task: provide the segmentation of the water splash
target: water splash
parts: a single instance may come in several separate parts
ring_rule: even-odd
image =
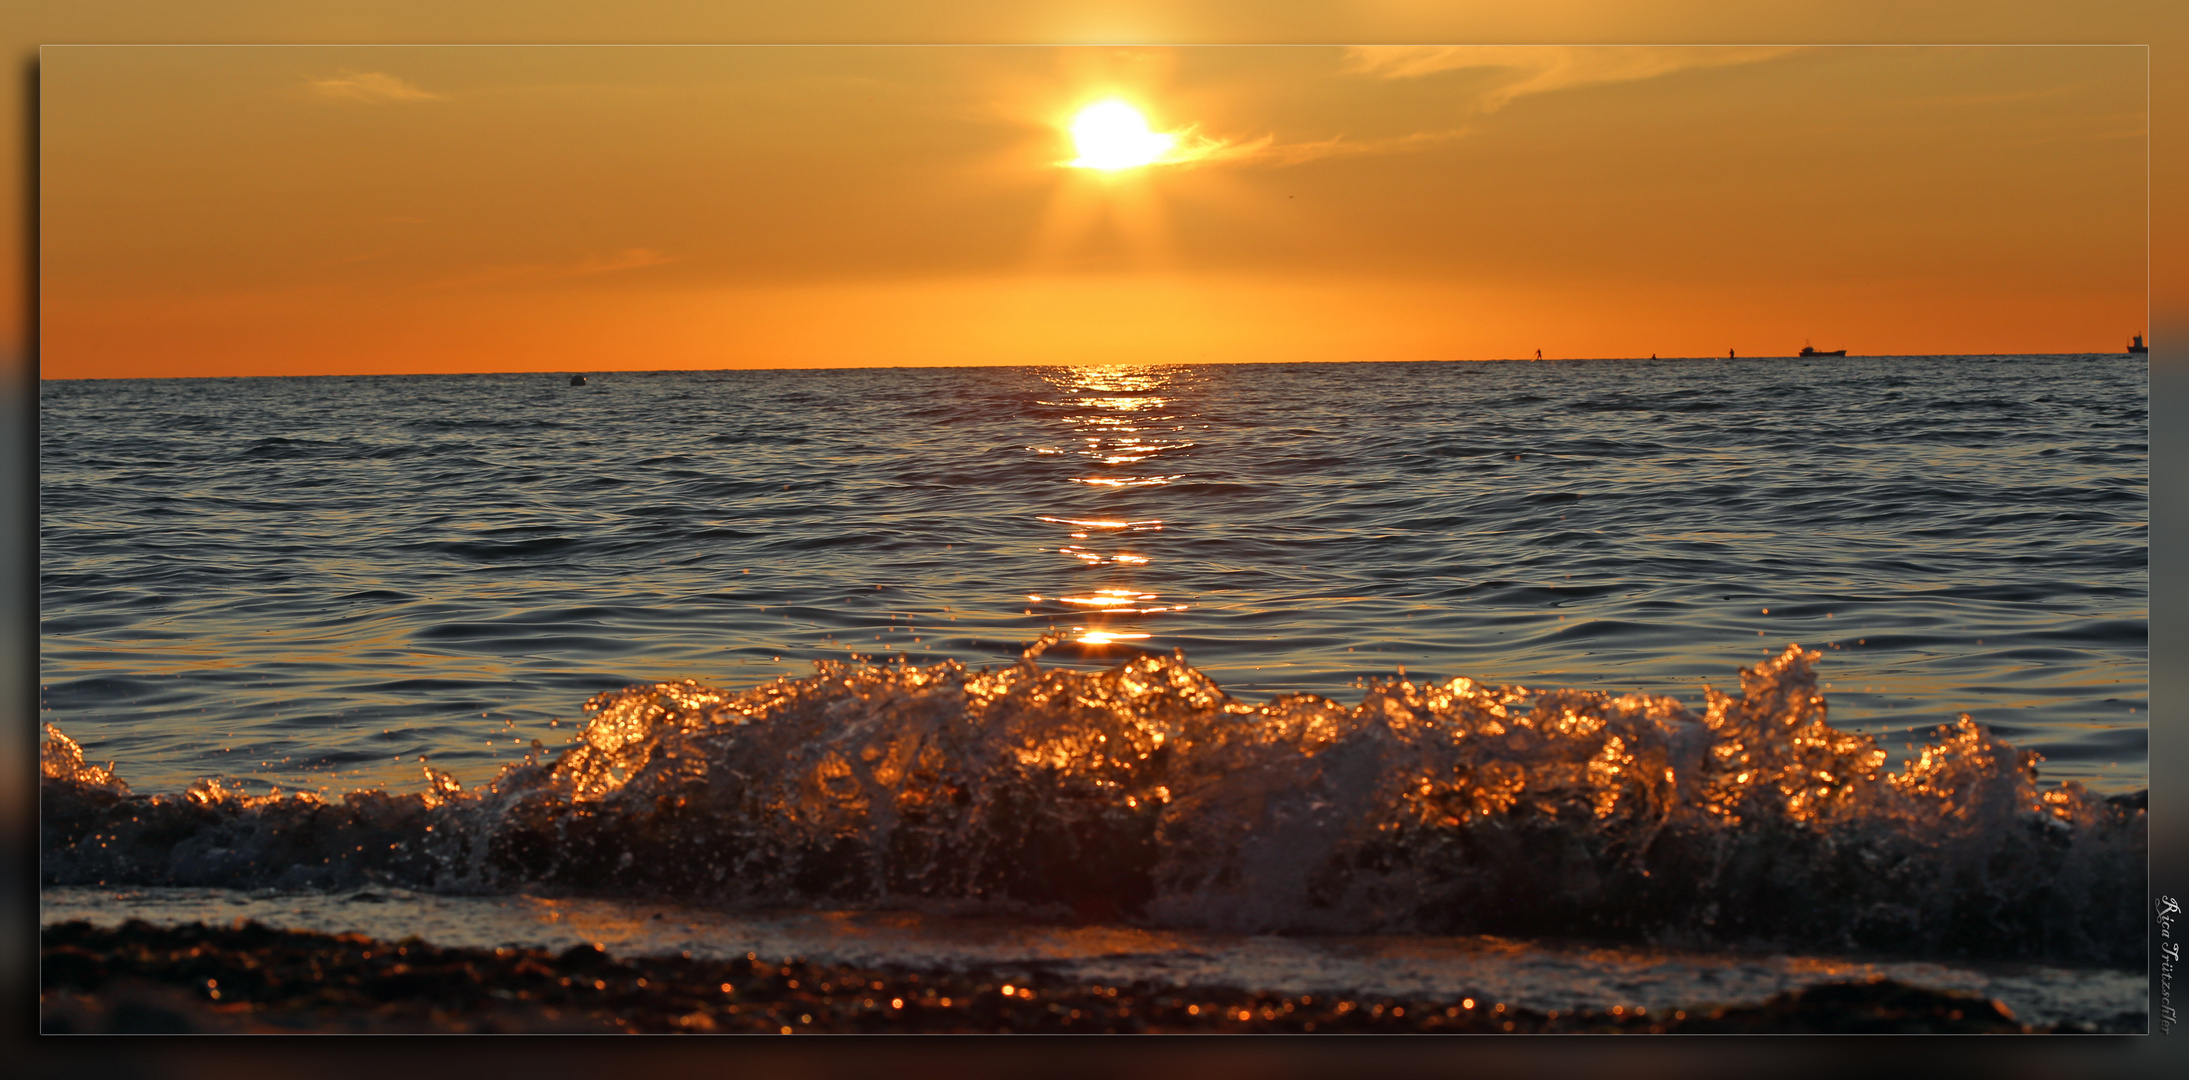
[[[1181,656],[1141,656],[1098,672],[1040,666],[1053,634],[1001,669],[821,662],[812,675],[732,693],[687,681],[636,686],[592,698],[589,724],[566,750],[535,755],[475,793],[428,769],[429,792],[245,797],[202,783],[180,797],[135,795],[50,726],[43,762],[42,873],[45,882],[314,887],[377,881],[450,891],[553,889],[727,903],[1005,908],[1058,917],[1253,931],[1506,933],[1710,945],[1790,945],[2136,964],[2143,938],[2137,904],[2147,838],[2141,802],[2037,785],[2036,761],[1963,717],[1896,772],[1874,739],[1830,728],[1813,669],[1820,655],[1794,646],[1741,674],[1738,696],[1710,690],[1700,717],[1671,697],[1406,680],[1371,683],[1356,706],[1302,694],[1258,704],[1234,700]]]

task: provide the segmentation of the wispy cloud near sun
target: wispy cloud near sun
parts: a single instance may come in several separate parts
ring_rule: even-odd
[[[1578,87],[1652,79],[1685,70],[1731,66],[1764,61],[1795,51],[1791,46],[1678,47],[1664,46],[1367,46],[1348,49],[1345,68],[1354,73],[1393,79],[1410,79],[1456,70],[1485,71],[1496,76],[1474,104],[1481,112],[1492,112],[1522,96]]]
[[[1348,48],[1341,69],[1346,74],[1387,80],[1418,79],[1450,72],[1473,72],[1480,76],[1455,103],[1462,113],[1478,118],[1494,113],[1520,97],[1562,90],[1653,79],[1680,71],[1758,63],[1796,50],[1792,47],[1766,46],[1709,47],[1433,46],[1363,46]],[[1415,152],[1468,136],[1474,129],[1469,121],[1454,126],[1374,137],[1340,136],[1289,143],[1268,137],[1250,142],[1223,144],[1223,153],[1208,155],[1214,160],[1282,166],[1328,158]]]
[[[399,77],[387,73],[345,71],[336,77],[311,80],[309,84],[313,92],[326,97],[375,103],[444,100],[443,96],[425,90]]]

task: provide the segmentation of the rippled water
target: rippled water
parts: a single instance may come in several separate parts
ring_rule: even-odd
[[[2101,794],[2146,787],[2147,375],[2140,359],[2041,356],[631,373],[595,374],[583,388],[551,375],[51,382],[41,385],[41,665],[45,716],[143,792],[226,774],[241,788],[420,790],[419,756],[474,787],[539,741],[563,744],[589,694],[677,677],[736,688],[851,656],[1005,664],[1046,630],[1069,633],[1042,661],[1106,667],[1138,650],[1182,650],[1196,668],[1244,700],[1299,690],[1352,701],[1356,680],[1393,675],[1668,694],[1701,708],[1701,689],[1798,641],[1815,649],[1834,727],[1881,736],[1887,749],[1964,711],[2014,745],[2044,754],[2043,781],[2080,780]]]

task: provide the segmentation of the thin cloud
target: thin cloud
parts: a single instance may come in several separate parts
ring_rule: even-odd
[[[469,273],[428,283],[427,288],[454,288],[483,285],[563,280],[631,270],[677,261],[676,257],[648,248],[629,248],[608,256],[595,256],[574,263],[556,264],[523,264],[488,267]]]
[[[375,103],[444,100],[442,95],[432,93],[396,76],[381,72],[363,72],[345,71],[340,75],[332,78],[311,80],[309,84],[314,92],[326,97]]]
[[[1686,47],[1656,46],[1374,46],[1349,48],[1344,68],[1352,73],[1387,79],[1413,79],[1450,71],[1468,70],[1491,73],[1493,78],[1473,104],[1480,113],[1494,112],[1519,97],[1578,87],[1652,79],[1680,71],[1758,63],[1795,51],[1795,47],[1773,46]]]
[[[1253,139],[1225,139],[1206,136],[1190,128],[1172,135],[1176,142],[1160,156],[1146,163],[1147,167],[1168,166],[1184,168],[1221,165],[1258,166],[1288,166],[1325,158],[1403,152],[1462,137],[1466,130],[1431,131],[1371,139],[1355,139],[1342,136],[1306,142],[1282,143],[1269,133]],[[1054,163],[1059,168],[1079,168],[1075,162],[1061,161]]]
[[[1180,144],[1150,164],[1183,166],[1222,165],[1283,167],[1330,158],[1410,152],[1463,137],[1473,129],[1457,128],[1371,138],[1340,136],[1304,142],[1279,142],[1272,134],[1249,140],[1216,139],[1189,133],[1180,137]]]
[[[1236,142],[1204,135],[1193,127],[1173,134],[1173,146],[1151,164],[1190,166],[1206,164],[1218,164],[1255,158],[1263,153],[1274,141],[1270,136],[1247,142]]]
[[[1461,138],[1472,129],[1456,128],[1415,132],[1402,135],[1363,139],[1338,136],[1327,139],[1296,143],[1278,143],[1264,139],[1259,158],[1273,165],[1291,165],[1329,158],[1411,152]]]
[[[1414,79],[1451,71],[1482,71],[1493,76],[1472,101],[1459,103],[1479,116],[1495,112],[1519,97],[1563,89],[1649,79],[1684,70],[1756,63],[1793,51],[1785,47],[1381,46],[1349,48],[1343,69],[1349,73],[1387,79]],[[1475,129],[1468,125],[1367,138],[1341,137],[1285,144],[1268,137],[1233,148],[1218,159],[1283,166],[1330,158],[1413,152],[1466,137]]]

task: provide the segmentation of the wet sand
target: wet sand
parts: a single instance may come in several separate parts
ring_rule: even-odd
[[[730,960],[613,957],[590,945],[563,950],[442,948],[417,939],[398,941],[271,929],[261,925],[156,927],[134,920],[114,929],[73,921],[41,930],[41,1030],[47,1033],[485,1032],[842,1034],[847,1033],[1955,1033],[1995,1033],[2049,1030],[2140,1032],[2148,1025],[2141,1014],[2075,1028],[2031,1028],[1993,1000],[1884,981],[1822,985],[1750,1005],[1716,1006],[1706,1002],[1667,1014],[1625,1009],[1567,1014],[1536,1012],[1489,1001],[1272,994],[1237,988],[1091,984],[1037,976],[852,967],[754,956]]]

